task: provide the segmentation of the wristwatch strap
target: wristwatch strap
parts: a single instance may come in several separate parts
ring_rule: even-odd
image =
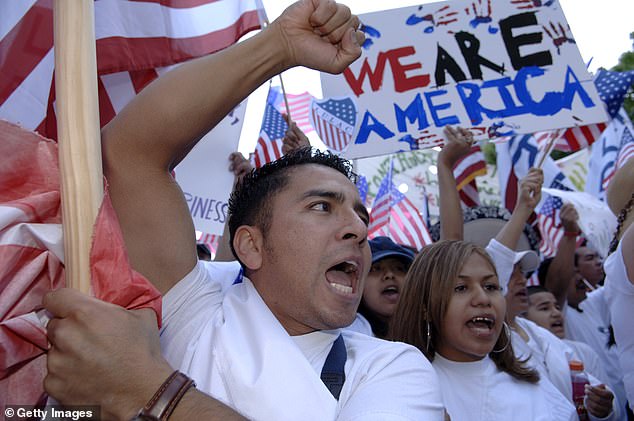
[[[154,421],[166,421],[169,417],[180,400],[189,389],[191,387],[195,387],[194,381],[179,371],[174,371],[159,388],[147,404],[140,411],[133,420]]]

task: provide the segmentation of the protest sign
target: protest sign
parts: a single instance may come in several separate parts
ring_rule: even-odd
[[[607,114],[582,60],[559,3],[555,0],[539,2],[516,0],[453,0],[359,15],[366,35],[362,56],[341,75],[321,74],[324,98],[350,98],[356,106],[356,119],[350,142],[343,150],[344,157],[355,158],[426,148],[442,143],[442,128],[447,125],[457,125],[469,128],[476,138],[491,138],[602,122],[607,120]]]
[[[246,108],[246,100],[233,110],[211,131],[198,143],[181,163],[175,169],[176,179],[184,193],[196,230],[210,234],[222,234],[227,215],[228,199],[231,192],[234,178],[233,174],[229,170],[229,155],[237,150],[239,138]]]

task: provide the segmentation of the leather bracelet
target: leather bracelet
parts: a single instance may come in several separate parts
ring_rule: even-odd
[[[194,381],[179,371],[174,371],[165,381],[150,400],[139,412],[133,419],[133,421],[166,421],[172,413],[178,403],[184,395],[191,387],[195,387]]]
[[[567,237],[576,237],[580,235],[582,233],[579,231],[564,231],[564,233],[563,235]]]

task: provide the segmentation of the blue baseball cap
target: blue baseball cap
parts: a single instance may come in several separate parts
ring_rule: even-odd
[[[413,261],[415,256],[413,251],[403,246],[396,243],[388,237],[384,236],[378,236],[369,241],[372,254],[372,264],[382,259],[389,257],[394,257],[403,259],[409,266]]]

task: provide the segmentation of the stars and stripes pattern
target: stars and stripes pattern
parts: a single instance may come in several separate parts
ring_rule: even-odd
[[[498,170],[502,205],[512,212],[517,200],[519,180],[525,177],[531,167],[535,166],[540,153],[533,135],[519,135],[510,138],[506,143],[496,143]],[[531,216],[527,222],[538,228],[541,235],[540,251],[544,257],[554,256],[563,233],[559,217],[559,211],[563,203],[558,197],[542,197],[542,204],[538,211],[536,216]],[[574,191],[574,186],[561,171],[552,158],[546,157],[542,167],[544,175],[544,185],[556,189],[570,191]]]
[[[332,151],[338,153],[343,152],[351,141],[356,121],[356,106],[351,98],[345,98],[343,99],[328,99],[320,101],[313,99],[311,106],[311,123],[315,129],[323,143]]]
[[[554,257],[557,251],[559,243],[564,234],[559,215],[563,203],[562,199],[556,196],[548,195],[538,212],[538,222],[540,231],[542,238],[540,245],[540,251],[544,257]],[[565,191],[574,191],[562,183],[563,173],[560,173],[559,177],[551,182],[549,187],[555,189]]]
[[[397,189],[392,180],[393,162],[390,167],[377,192],[370,216],[370,224],[368,230],[369,239],[378,236],[387,236],[393,239],[397,243],[413,247],[417,250],[432,242],[431,236],[422,216],[412,202],[402,193]]]
[[[173,65],[226,48],[248,32],[260,27],[258,11],[263,8],[259,0],[193,0],[180,5],[174,2],[158,2],[154,0],[109,0],[94,3],[100,118],[101,126],[105,125],[142,89]],[[0,117],[53,139],[58,138],[54,110],[55,97],[53,75],[54,60],[53,39],[53,0],[30,0],[0,2],[0,14],[2,21],[0,28],[0,87]]]
[[[261,129],[254,154],[252,163],[256,169],[269,162],[279,159],[283,156],[282,147],[283,143],[283,139],[288,128],[288,125],[280,112],[276,110],[274,106],[267,100],[264,114]]]
[[[266,105],[264,109],[264,117],[262,117],[262,126],[260,129],[260,135],[255,146],[255,151],[252,156],[251,164],[256,168],[280,158],[285,154],[282,151],[283,140],[288,129],[288,125],[282,114],[276,109],[274,105],[278,93],[271,87],[268,95],[266,99]]]
[[[315,130],[310,122],[310,106],[313,96],[307,92],[299,94],[286,93],[286,100],[291,117],[291,118],[304,133],[308,133]],[[286,105],[283,94],[280,87],[274,86],[270,88],[271,102],[278,111],[283,114],[287,114]]]
[[[360,197],[361,200],[364,205],[366,205],[368,193],[369,188],[367,179],[366,177],[362,175],[358,175],[356,183],[356,186],[358,190]]]
[[[594,81],[596,87],[602,100],[606,103],[608,113],[610,118],[614,118],[618,113],[624,101],[627,92],[634,82],[634,71],[620,72],[608,71],[602,69],[597,74]]]

